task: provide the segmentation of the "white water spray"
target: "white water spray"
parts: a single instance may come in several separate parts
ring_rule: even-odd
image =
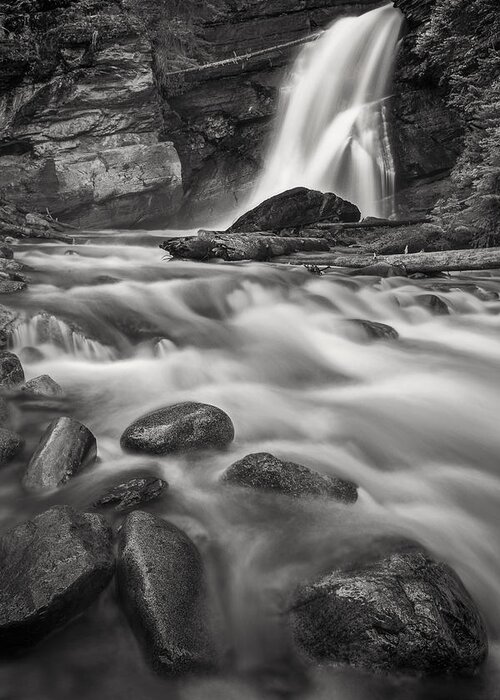
[[[398,39],[403,19],[402,14],[390,4],[357,17],[339,19],[316,41],[301,51],[293,68],[290,82],[285,89],[278,114],[278,121],[266,167],[252,197],[253,206],[267,198],[293,187],[302,186],[323,191],[331,191],[357,204],[364,216],[388,216],[393,213],[395,174],[386,121],[385,106]]]

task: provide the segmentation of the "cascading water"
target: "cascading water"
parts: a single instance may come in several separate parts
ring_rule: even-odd
[[[252,196],[252,206],[269,197],[296,186],[333,192],[358,205],[363,216],[387,216],[393,213],[395,173],[388,134],[385,105],[395,53],[403,19],[399,11],[389,5],[356,17],[339,19],[317,40],[303,48],[292,70],[290,83],[285,87],[271,148],[266,160],[266,166]]]
[[[27,319],[15,336],[15,352],[34,344],[39,352],[22,360],[27,379],[47,373],[64,388],[64,407],[18,397],[21,408],[11,417],[28,443],[24,454],[0,472],[0,525],[2,529],[57,502],[87,510],[108,485],[148,471],[169,482],[167,496],[149,507],[193,536],[206,562],[215,610],[220,612],[220,645],[231,652],[228,668],[217,677],[194,679],[174,690],[149,672],[110,594],[84,617],[38,647],[36,653],[0,666],[0,689],[12,700],[85,700],[131,696],[159,700],[171,695],[182,700],[276,700],[279,696],[297,700],[405,700],[409,698],[490,700],[498,688],[500,565],[498,558],[500,483],[498,472],[500,369],[500,281],[496,274],[431,279],[351,277],[338,272],[316,278],[303,269],[263,265],[218,265],[163,261],[157,237],[106,233],[72,250],[79,255],[65,255],[66,244],[19,244],[16,257],[39,276],[22,295],[12,295],[7,301]],[[439,681],[378,678],[341,667],[311,672],[309,689],[300,684],[301,663],[291,655],[275,604],[297,576],[309,578],[320,564],[327,564],[380,534],[395,534],[421,541],[439,558],[454,566],[486,616],[491,638],[490,666],[467,686],[453,679]],[[123,428],[138,416],[164,405],[193,399],[222,407],[234,421],[237,439],[227,451],[201,456],[140,456],[123,453],[119,440]],[[249,453],[265,451],[360,484],[360,499],[352,507],[328,501],[274,498],[246,489],[243,494],[220,487],[219,476],[231,463]],[[62,412],[77,417],[96,434],[100,461],[57,491],[40,497],[23,492],[19,479],[46,423]],[[355,318],[389,323],[399,332],[399,340],[373,341],[348,320]],[[76,349],[70,333],[80,332],[101,339],[114,358]],[[434,314],[428,303],[431,292],[447,305],[449,314]]]

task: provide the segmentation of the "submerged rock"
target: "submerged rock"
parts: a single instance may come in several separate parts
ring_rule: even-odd
[[[104,507],[109,506],[118,511],[123,511],[131,509],[145,503],[159,498],[168,487],[168,483],[160,478],[151,476],[133,478],[110,489],[94,503],[94,507]]]
[[[417,297],[416,301],[418,305],[428,310],[432,313],[438,315],[447,315],[450,313],[447,305],[442,299],[437,296],[433,294],[424,294]]]
[[[428,553],[416,544],[405,542],[380,553],[364,563],[357,562],[335,571],[312,583],[300,586],[294,595],[290,610],[292,628],[297,645],[306,655],[320,663],[344,663],[374,671],[422,672],[432,674],[471,672],[486,659],[488,645],[485,628],[479,611],[457,575],[448,565],[434,561]]]
[[[0,428],[0,467],[6,464],[22,449],[24,442],[22,438],[14,432],[5,428]]]
[[[190,402],[186,402],[168,406],[150,413],[134,421],[124,432],[121,438],[121,444],[124,449],[136,452],[145,452],[153,454],[164,455],[177,452],[201,449],[224,448],[234,440],[234,427],[230,418],[224,411],[212,405]]]
[[[97,452],[96,439],[88,428],[75,419],[67,417],[62,417],[52,421],[42,436],[38,446],[31,458],[23,479],[23,484],[26,488],[34,490],[49,488],[55,488],[63,484],[84,468],[95,461]]]
[[[11,653],[21,648],[33,645],[50,632],[66,623],[89,606],[110,581],[114,566],[111,531],[103,518],[95,514],[79,513],[66,506],[58,506],[46,511],[29,521],[24,522],[5,534],[0,539],[0,650],[5,653]]]
[[[397,340],[399,336],[398,332],[392,327],[386,324],[362,319],[349,319],[348,323],[356,326],[364,331],[364,335],[369,337],[371,339],[376,339]]]
[[[33,395],[47,397],[60,397],[64,394],[63,390],[58,383],[53,380],[49,375],[42,375],[32,379],[25,383],[23,387],[22,386],[23,391],[27,392]]]
[[[254,453],[246,456],[229,467],[220,478],[223,482],[234,485],[278,492],[295,497],[328,497],[347,503],[354,503],[357,499],[357,488],[355,484],[349,481],[328,475],[323,475],[299,464],[283,461],[268,453]]]
[[[121,531],[117,576],[119,593],[131,624],[144,645],[146,653],[155,669],[170,676],[208,669],[214,664],[208,629],[203,565],[199,552],[191,540],[180,530],[172,524],[145,512],[135,511],[127,517]]]
[[[11,352],[4,351],[0,353],[0,384],[2,387],[11,388],[23,383],[25,378],[23,369],[19,358]]]
[[[281,193],[266,200],[242,216],[230,227],[229,231],[240,231],[244,232],[261,231],[273,231],[304,226],[324,220],[331,222],[357,222],[360,218],[360,211],[356,206],[332,193],[324,193],[302,187],[298,187]]]

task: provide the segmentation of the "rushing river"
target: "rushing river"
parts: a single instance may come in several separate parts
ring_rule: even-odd
[[[93,235],[74,246],[58,243],[18,244],[15,257],[33,270],[28,291],[2,300],[26,317],[14,338],[14,351],[22,356],[27,378],[49,373],[67,394],[62,404],[19,402],[16,421],[28,444],[22,459],[3,469],[0,476],[1,523],[2,529],[57,502],[87,508],[111,481],[146,470],[163,476],[171,486],[166,497],[150,508],[179,525],[199,544],[209,572],[214,609],[220,619],[220,645],[226,668],[217,677],[173,683],[156,678],[147,668],[110,590],[88,613],[20,659],[3,664],[0,669],[1,700],[89,700],[178,698],[182,700],[251,700],[284,696],[316,700],[379,700],[417,698],[483,700],[498,697],[500,613],[500,473],[500,277],[493,273],[425,280],[361,278],[335,273],[317,277],[303,269],[261,264],[201,264],[165,261],[158,245],[165,233],[110,233]],[[489,662],[474,679],[429,681],[376,677],[350,670],[304,671],[288,647],[279,614],[280,593],[295,579],[308,576],[381,532],[414,537],[456,569],[483,611],[492,641]],[[193,459],[126,456],[118,445],[121,432],[135,418],[154,408],[184,400],[208,402],[224,409],[235,423],[236,439],[229,452]],[[355,506],[230,491],[217,484],[220,473],[237,458],[254,451],[265,451],[359,483],[361,496]],[[54,415],[72,414],[91,428],[98,440],[99,462],[53,495],[33,497],[23,494],[18,476],[42,429]],[[346,322],[354,317],[391,324],[400,334],[400,340],[368,342],[365,333]],[[449,315],[435,315],[422,303],[431,291],[448,305]]]

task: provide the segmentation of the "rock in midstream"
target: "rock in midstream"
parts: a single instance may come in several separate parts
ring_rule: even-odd
[[[6,428],[0,428],[0,466],[7,464],[22,448],[24,443],[23,439],[16,433]]]
[[[348,319],[347,323],[354,327],[362,329],[364,337],[368,337],[369,339],[396,340],[399,338],[399,334],[393,327],[383,323],[362,319]]]
[[[46,635],[69,621],[88,607],[108,584],[113,574],[114,562],[112,547],[112,533],[104,518],[96,514],[80,513],[66,506],[55,506],[32,519],[22,523],[0,537],[0,652],[12,653],[19,649],[33,645]]]
[[[213,667],[214,659],[209,630],[204,570],[200,554],[192,541],[174,525],[148,513],[135,511],[127,517],[121,530],[117,574],[118,590],[129,621],[143,644],[147,656],[156,670],[169,676],[176,676],[187,673],[207,670]]]
[[[361,216],[359,209],[353,204],[332,193],[325,193],[301,187],[297,187],[274,196],[266,200],[244,214],[230,227],[229,231],[251,232],[256,231],[276,231],[288,228],[294,228],[315,223],[327,219],[331,222],[358,222]]]
[[[23,385],[22,390],[32,395],[51,398],[56,398],[64,396],[63,388],[48,375],[41,375],[28,381]]]
[[[373,671],[436,674],[473,672],[487,657],[488,643],[484,624],[478,609],[457,575],[448,565],[435,561],[424,549],[412,542],[401,542],[396,548],[393,543],[372,548],[370,561],[356,562],[333,571],[316,581],[300,586],[295,593],[290,608],[292,630],[299,649],[308,657],[322,664],[347,664]]]
[[[221,478],[223,482],[234,485],[272,491],[296,497],[328,497],[346,503],[354,503],[357,499],[357,488],[355,484],[349,481],[332,476],[320,474],[302,465],[281,460],[268,453],[252,453],[231,465],[224,473]]]
[[[95,461],[97,454],[96,439],[89,429],[77,420],[69,417],[60,417],[51,422],[42,436],[38,445],[30,460],[23,479],[23,484],[27,489],[34,490],[54,488],[63,484],[80,471]]]
[[[423,294],[416,297],[416,303],[420,306],[427,309],[432,313],[436,315],[448,315],[450,312],[447,304],[439,297],[433,294]]]
[[[24,371],[18,357],[14,354],[8,351],[0,352],[0,386],[8,388],[13,388],[23,383],[25,379]]]
[[[225,447],[234,440],[234,427],[231,420],[227,414],[219,408],[206,404],[191,402],[185,402],[172,405],[152,412],[134,421],[124,432],[121,438],[121,446],[130,451],[162,455],[183,451],[206,449],[220,449]]]
[[[167,490],[168,486],[167,482],[157,477],[151,476],[144,477],[135,477],[112,488],[105,492],[98,500],[93,503],[94,507],[112,507],[117,511],[124,511],[135,508],[140,505],[157,499]]]

